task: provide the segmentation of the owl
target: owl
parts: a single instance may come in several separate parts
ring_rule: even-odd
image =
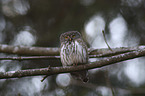
[[[87,46],[83,40],[81,34],[77,31],[68,31],[70,32],[66,32],[62,34],[61,33],[60,39],[61,45],[60,52],[61,62],[63,66],[74,66],[86,64],[88,61],[88,55]],[[87,82],[88,80],[88,72],[86,69],[85,71],[81,71],[73,72],[70,73],[73,78],[78,79],[84,82]]]

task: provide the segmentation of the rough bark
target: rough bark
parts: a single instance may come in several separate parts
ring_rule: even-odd
[[[135,58],[143,56],[145,56],[145,50],[143,46],[141,50],[141,47],[140,50],[129,52],[126,53],[113,56],[104,58],[100,60],[89,64],[76,66],[60,67],[52,67],[48,68],[34,69],[23,70],[15,71],[4,72],[0,72],[0,79],[13,78],[17,78],[29,76],[47,75],[50,75],[48,76],[61,73],[75,72],[73,71],[88,70],[86,69],[90,70],[88,69],[98,68],[109,65],[119,62]]]

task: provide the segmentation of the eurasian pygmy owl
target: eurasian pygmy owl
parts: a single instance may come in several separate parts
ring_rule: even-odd
[[[82,38],[80,33],[76,31],[71,31],[61,34],[60,38],[61,46],[60,54],[61,60],[63,66],[74,66],[72,65],[76,66],[82,64],[86,64],[88,61],[88,54],[87,47],[85,43]],[[88,77],[87,75],[88,73],[86,69],[85,71],[83,71],[71,72],[70,74],[77,79],[79,79],[83,81],[83,82],[87,82],[88,81]]]

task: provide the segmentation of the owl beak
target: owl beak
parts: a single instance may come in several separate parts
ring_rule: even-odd
[[[69,42],[70,41],[73,39],[69,38]]]
[[[69,38],[69,44],[71,44],[72,38]]]

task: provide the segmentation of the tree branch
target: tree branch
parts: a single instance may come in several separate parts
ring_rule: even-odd
[[[28,55],[32,57],[0,57],[0,60],[33,60],[33,59],[37,60],[41,59],[45,59],[60,58],[59,53],[59,48],[53,48],[37,47],[32,47],[20,46],[16,46],[4,45],[0,44],[0,52],[13,54],[22,55]],[[136,47],[124,47],[116,48],[112,48],[113,51],[111,51],[108,49],[107,48],[97,49],[90,48],[88,49],[89,53],[89,58],[94,58],[98,57],[96,58],[103,57],[109,57],[115,55],[124,53],[129,52],[131,52],[137,50],[145,49],[145,46],[138,46]],[[32,56],[33,54],[33,58]]]
[[[112,48],[111,47],[112,51],[106,48],[98,49],[91,49],[93,48],[88,49],[90,53],[88,54],[91,56],[88,56],[93,58],[100,57],[109,57],[114,55],[123,54],[123,53],[135,51],[140,50],[144,50],[145,48],[145,46],[138,46],[134,47],[122,47],[116,48]]]
[[[143,50],[140,50],[129,52],[122,54],[121,54],[114,56],[105,58],[100,60],[101,61],[96,61],[96,62],[84,65],[75,66],[59,67],[44,68],[38,69],[21,70],[17,71],[1,72],[0,73],[0,79],[13,78],[18,78],[27,76],[31,76],[46,75],[50,75],[48,76],[61,73],[75,72],[74,71],[86,70],[96,68],[98,68],[109,65],[119,62],[124,61],[130,59],[136,58],[138,57],[145,56],[145,49],[141,49]]]
[[[38,56],[42,56],[40,55],[45,56],[53,56],[51,55],[55,56],[59,55],[59,48],[54,48],[56,47],[52,48],[38,47],[34,47],[20,46],[14,46],[2,44],[0,44],[0,52],[5,53],[14,54],[23,55],[27,55],[31,56],[29,55],[35,56],[33,55]]]
[[[16,56],[18,57],[0,57],[0,60],[21,60],[19,61],[26,60],[38,60],[42,59],[40,60],[44,59],[48,60],[49,59],[59,59],[61,57],[59,56],[30,56],[32,57],[28,56],[30,57],[26,56],[28,57],[20,56]]]

